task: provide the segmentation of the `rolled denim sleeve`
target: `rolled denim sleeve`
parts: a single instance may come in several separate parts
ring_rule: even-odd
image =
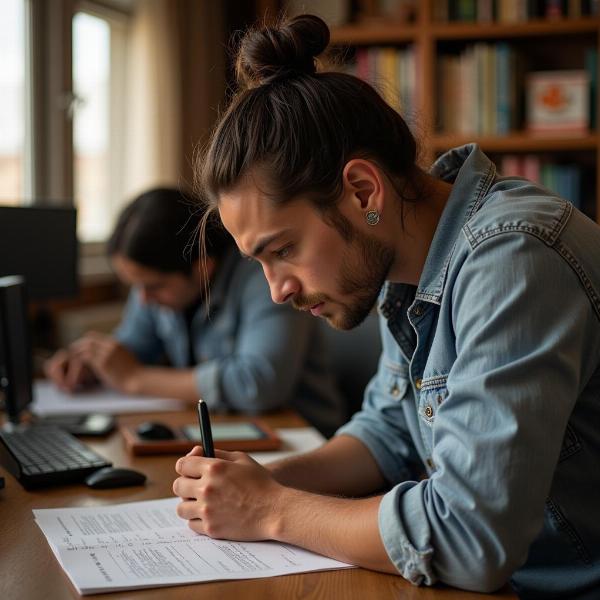
[[[121,322],[113,334],[117,340],[134,354],[143,364],[152,364],[157,362],[165,351],[163,343],[156,331],[156,317],[152,315],[153,308],[140,302],[138,290],[132,289],[129,294]]]
[[[240,294],[241,318],[233,352],[226,357],[205,361],[196,368],[196,377],[198,389],[209,406],[217,410],[232,409],[252,414],[281,407],[288,403],[302,371],[303,364],[312,332],[313,324],[310,317],[285,305],[273,303],[268,286],[261,271],[256,268],[245,280],[242,289],[235,290]]]
[[[589,338],[596,329],[596,318],[574,270],[540,238],[524,233],[501,233],[480,243],[465,257],[452,287],[448,288],[451,316],[455,328],[457,357],[447,377],[447,395],[430,425],[433,429],[432,457],[435,469],[427,481],[400,483],[383,498],[379,516],[381,535],[391,560],[405,577],[415,583],[431,583],[436,580],[465,589],[487,592],[500,588],[527,557],[529,546],[542,528],[545,501],[551,485],[568,419],[586,378],[584,348],[597,347]]]

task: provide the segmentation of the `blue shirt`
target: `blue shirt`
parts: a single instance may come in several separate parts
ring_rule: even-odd
[[[418,287],[387,282],[381,292],[379,307],[383,350],[377,373],[366,390],[363,409],[337,433],[355,436],[369,448],[392,489],[383,496],[379,512],[379,530],[389,557],[403,576],[415,584],[442,582],[461,588],[486,592],[499,588],[510,578],[519,595],[542,597],[599,597],[600,574],[600,227],[568,203],[538,185],[519,178],[499,177],[493,164],[474,144],[452,150],[437,161],[431,173],[454,185],[436,230]]]
[[[213,411],[232,410],[252,414],[291,405],[328,436],[345,420],[343,401],[334,383],[324,342],[317,320],[286,305],[277,305],[272,302],[268,285],[258,264],[243,260],[236,251],[231,251],[220,263],[210,289],[210,312],[208,316],[204,303],[197,309],[191,321],[191,339],[198,364],[195,368],[198,391]],[[145,364],[155,364],[166,354],[173,367],[184,368],[189,365],[189,335],[184,313],[154,304],[142,304],[135,288],[130,294],[123,319],[115,334],[116,338]]]

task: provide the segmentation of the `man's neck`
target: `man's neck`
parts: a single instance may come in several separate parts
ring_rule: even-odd
[[[398,218],[401,232],[395,239],[396,258],[388,276],[388,280],[398,283],[407,283],[413,285],[418,285],[433,238],[442,214],[452,190],[452,185],[422,172],[419,184],[421,192],[420,197],[413,203],[405,202],[403,209],[403,219]]]

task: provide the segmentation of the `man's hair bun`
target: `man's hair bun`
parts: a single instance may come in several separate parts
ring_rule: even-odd
[[[323,20],[313,15],[301,15],[274,26],[266,26],[248,31],[242,38],[237,54],[236,71],[238,82],[243,87],[252,88],[271,83],[277,80],[304,75],[313,75],[316,71],[315,58],[325,50],[329,42],[330,36],[329,28]]]

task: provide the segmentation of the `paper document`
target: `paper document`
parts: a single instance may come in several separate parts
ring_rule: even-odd
[[[313,571],[348,568],[352,566],[290,545],[276,542],[235,542],[213,539],[193,532],[174,510],[180,498],[173,498],[100,507],[33,510],[36,521],[46,537],[57,559],[79,592],[84,595],[119,590],[165,586],[219,580],[258,578]]]
[[[180,410],[187,405],[180,400],[151,397],[124,395],[119,392],[102,388],[93,389],[85,392],[70,394],[61,391],[52,383],[48,381],[35,381],[33,389],[34,400],[31,406],[31,411],[40,416],[99,413],[112,414],[125,414],[130,413],[168,411]]]

